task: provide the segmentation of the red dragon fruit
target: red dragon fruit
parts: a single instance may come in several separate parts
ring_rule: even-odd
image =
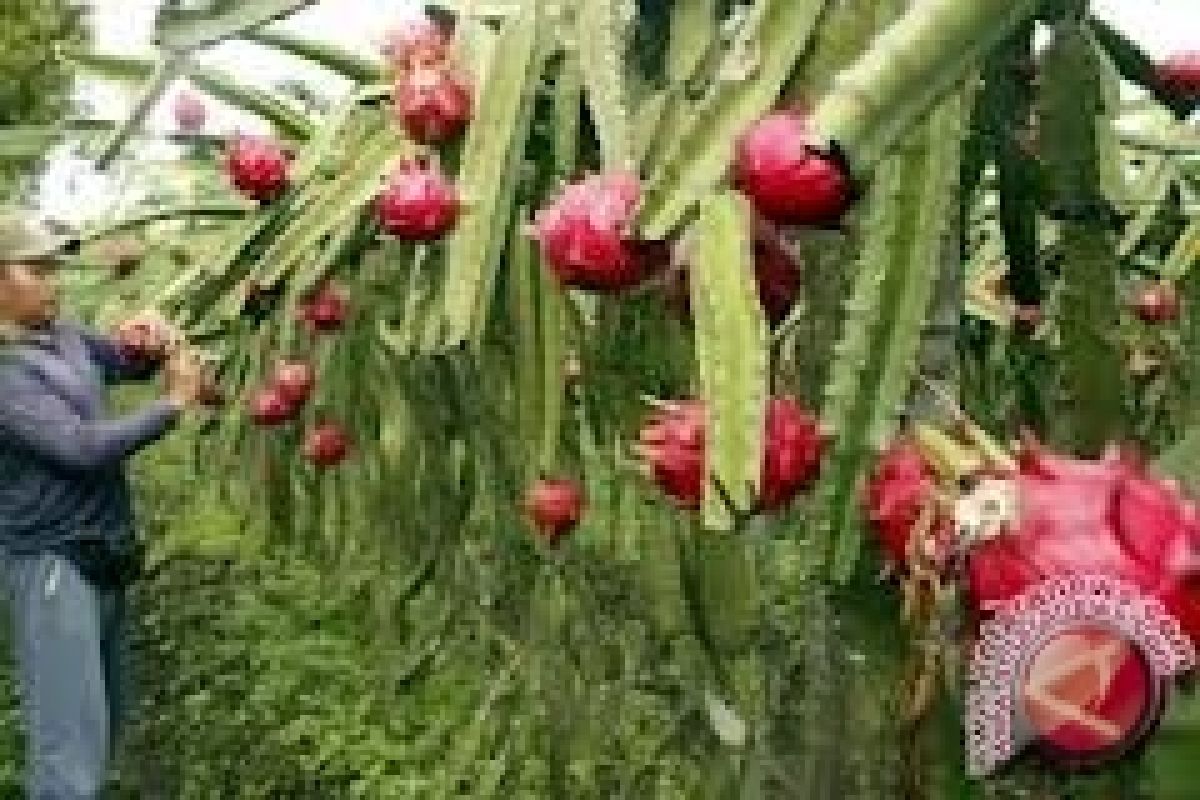
[[[348,313],[348,302],[343,291],[338,287],[328,283],[321,286],[313,296],[299,308],[300,319],[314,332],[328,332],[340,329],[345,323]]]
[[[290,401],[276,388],[270,387],[256,392],[251,396],[249,405],[251,418],[258,426],[271,427],[279,425],[293,418],[298,410],[297,406]]]
[[[376,198],[376,211],[382,230],[386,233],[407,241],[432,241],[441,238],[456,223],[461,207],[456,189],[440,171],[425,163],[414,160],[402,163],[392,174],[387,186]]]
[[[442,64],[448,59],[450,47],[450,35],[443,27],[426,15],[420,14],[407,19],[395,26],[386,33],[382,50],[383,54],[392,68],[401,71],[414,67]]]
[[[1017,470],[1007,477],[1015,482],[1018,511],[997,535],[975,545],[968,558],[969,591],[974,605],[985,614],[1041,580],[1072,574],[1102,574],[1124,580],[1159,598],[1194,640],[1200,640],[1200,584],[1194,580],[1200,573],[1200,524],[1194,503],[1184,498],[1174,485],[1147,473],[1145,467],[1112,448],[1099,460],[1080,460],[1048,453],[1035,442],[1026,443]]]
[[[765,218],[777,223],[819,226],[837,223],[851,202],[851,183],[840,165],[817,149],[805,117],[797,112],[781,111],[765,116],[752,125],[737,141],[734,168],[735,182]]]
[[[618,172],[595,175],[567,186],[551,205],[537,213],[531,234],[539,243],[546,262],[562,284],[574,288],[598,291],[618,291],[638,285],[647,275],[648,267],[643,248],[633,239],[631,229],[635,209],[640,201],[641,189],[637,177],[629,173]]]
[[[555,543],[578,524],[582,517],[585,506],[584,494],[579,484],[575,481],[567,479],[544,479],[535,483],[527,490],[523,502],[524,511],[540,534],[551,544]]]
[[[263,204],[271,202],[278,198],[289,185],[289,155],[275,140],[265,137],[239,135],[230,142],[226,156],[226,168],[234,186],[244,195]]]
[[[472,116],[472,93],[469,85],[447,67],[421,67],[402,75],[394,87],[393,98],[395,113],[409,136],[418,143],[428,145],[438,144],[458,137],[464,132]]]
[[[682,508],[696,510],[702,503],[705,481],[705,409],[702,402],[693,399],[667,403],[649,419],[639,435],[639,449],[647,463],[655,483]],[[763,510],[777,510],[783,508],[817,476],[825,438],[815,417],[791,397],[776,397],[769,400],[766,417],[760,505]]]
[[[934,502],[937,485],[937,476],[932,466],[913,440],[906,437],[897,440],[882,454],[866,487],[865,502],[869,519],[889,560],[894,564],[903,565],[908,563],[910,541],[916,525],[927,503]],[[953,532],[953,521],[943,514],[937,514],[933,521],[936,541],[948,543]]]
[[[1170,57],[1160,64],[1157,70],[1158,80],[1167,91],[1180,97],[1191,99],[1200,99],[1200,51],[1178,53]]]
[[[189,91],[183,91],[176,96],[172,110],[179,129],[188,133],[194,133],[203,129],[207,118],[207,109],[203,101],[196,93]]]
[[[300,406],[307,402],[315,386],[316,378],[315,371],[310,364],[299,361],[283,361],[276,365],[271,381],[272,387],[284,400],[293,405]]]
[[[341,426],[333,422],[324,422],[311,430],[306,436],[303,446],[303,453],[306,459],[318,467],[323,468],[335,466],[345,460],[349,453],[350,444],[347,434]]]
[[[1154,282],[1140,287],[1135,294],[1132,301],[1132,305],[1134,312],[1139,319],[1148,324],[1160,324],[1173,321],[1179,317],[1180,305],[1178,294],[1171,284],[1159,282]]]

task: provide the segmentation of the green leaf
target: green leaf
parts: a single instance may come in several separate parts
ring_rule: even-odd
[[[631,169],[634,161],[629,93],[625,78],[624,56],[628,46],[628,20],[624,18],[625,0],[579,0],[576,4],[576,24],[575,37],[580,68],[587,91],[587,97],[600,145],[604,168],[609,171],[623,171]]]
[[[761,476],[763,436],[767,387],[767,326],[756,291],[749,210],[742,196],[727,191],[710,197],[704,204],[689,241],[690,282],[700,380],[706,407],[706,466],[712,482],[706,489],[703,508],[705,525],[716,530],[729,530],[734,524],[733,512],[745,513],[754,506]]]
[[[202,16],[174,13],[168,7],[160,10],[156,25],[156,44],[171,52],[187,52],[213,45],[289,15],[301,9],[314,4],[315,0],[239,0],[231,3],[223,3],[216,12]]]
[[[242,38],[272,47],[316,64],[357,83],[364,84],[376,83],[385,79],[385,74],[380,64],[339,46],[277,29],[265,28],[248,31],[242,34]]]

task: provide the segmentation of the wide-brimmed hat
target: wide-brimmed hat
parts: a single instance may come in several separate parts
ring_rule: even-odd
[[[65,261],[71,250],[79,246],[78,238],[56,233],[31,215],[19,212],[0,212],[0,264],[29,263],[42,263],[57,264]]]

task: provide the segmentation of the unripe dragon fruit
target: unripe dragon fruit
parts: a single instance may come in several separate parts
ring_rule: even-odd
[[[173,107],[173,113],[179,129],[188,133],[194,133],[203,129],[207,118],[207,109],[201,98],[192,91],[183,91],[176,96]]]
[[[432,241],[440,238],[453,227],[458,218],[461,207],[456,189],[439,170],[424,163],[415,160],[402,163],[392,174],[386,187],[376,198],[376,213],[383,232],[406,241]]]
[[[866,486],[865,501],[868,517],[888,559],[894,564],[904,565],[909,562],[910,541],[926,505],[934,502],[937,488],[937,477],[933,467],[912,439],[902,438],[892,443],[880,457]],[[932,520],[935,541],[949,545],[953,532],[953,520],[946,515],[936,513]]]
[[[739,139],[736,146],[734,169],[735,183],[751,200],[761,215],[776,223],[816,226],[824,226],[838,222],[851,203],[852,185],[840,164],[816,148],[805,116],[791,111],[779,111],[759,119]]]
[[[393,69],[401,71],[416,67],[442,64],[448,59],[450,47],[450,34],[443,27],[426,15],[420,14],[403,21],[389,30],[385,35],[382,50],[384,56]]]
[[[975,607],[986,613],[1042,580],[1072,574],[1102,574],[1122,579],[1159,598],[1194,640],[1200,641],[1200,565],[1200,524],[1194,503],[1183,497],[1174,485],[1147,473],[1144,467],[1114,449],[1098,460],[1082,460],[1046,453],[1036,442],[1026,443],[1017,470],[1007,477],[1016,483],[1017,513],[997,535],[975,545],[968,558],[969,591]]]
[[[472,117],[472,93],[469,85],[447,67],[421,67],[401,75],[394,88],[393,99],[395,113],[407,134],[416,142],[427,145],[438,144],[460,136],[465,130]]]
[[[531,235],[539,242],[546,263],[564,286],[593,291],[618,291],[638,285],[649,273],[644,251],[632,236],[633,216],[642,194],[638,178],[631,174],[618,172],[595,175],[567,186],[552,204],[536,213]]]
[[[554,544],[564,535],[576,527],[582,517],[585,506],[585,501],[582,489],[576,481],[565,479],[544,479],[536,482],[528,489],[523,500],[523,509],[539,533],[549,544]]]
[[[1169,92],[1180,97],[1196,100],[1200,100],[1200,51],[1180,52],[1170,57],[1158,66],[1157,75],[1160,84]]]
[[[264,204],[274,201],[286,190],[289,180],[289,155],[276,141],[266,137],[239,135],[230,142],[226,155],[226,168],[234,186],[245,196]]]
[[[1135,294],[1132,301],[1133,311],[1140,320],[1148,324],[1160,324],[1173,321],[1178,318],[1180,310],[1179,295],[1171,284],[1160,282],[1155,282],[1140,287]]]
[[[667,403],[647,421],[639,436],[639,449],[655,482],[679,507],[694,510],[701,506],[705,483],[705,407],[701,401],[685,400]],[[774,397],[767,406],[760,500],[761,510],[777,510],[783,508],[817,476],[825,439],[815,417],[791,397]]]

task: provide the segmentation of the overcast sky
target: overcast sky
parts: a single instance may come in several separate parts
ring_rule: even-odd
[[[1097,14],[1113,22],[1156,57],[1182,50],[1200,48],[1200,0],[1093,0]],[[279,24],[284,27],[367,52],[376,50],[379,35],[391,21],[413,13],[418,5],[414,0],[325,0]],[[228,70],[247,83],[267,85],[290,77],[323,82],[334,93],[339,85],[318,68],[247,43],[232,42],[222,45],[199,57],[202,62]],[[150,55],[156,0],[91,0],[94,37],[98,50]],[[42,204],[46,213],[66,219],[78,219],[81,213],[103,205],[112,188],[105,179],[90,173],[83,163],[62,159],[52,165],[45,179]],[[107,117],[123,115],[130,106],[129,93],[118,87],[90,81],[81,87],[84,98]],[[210,115],[210,130],[223,133],[235,128],[254,129],[257,121],[215,106]],[[172,125],[169,101],[163,104],[148,124],[151,130],[168,130]]]

